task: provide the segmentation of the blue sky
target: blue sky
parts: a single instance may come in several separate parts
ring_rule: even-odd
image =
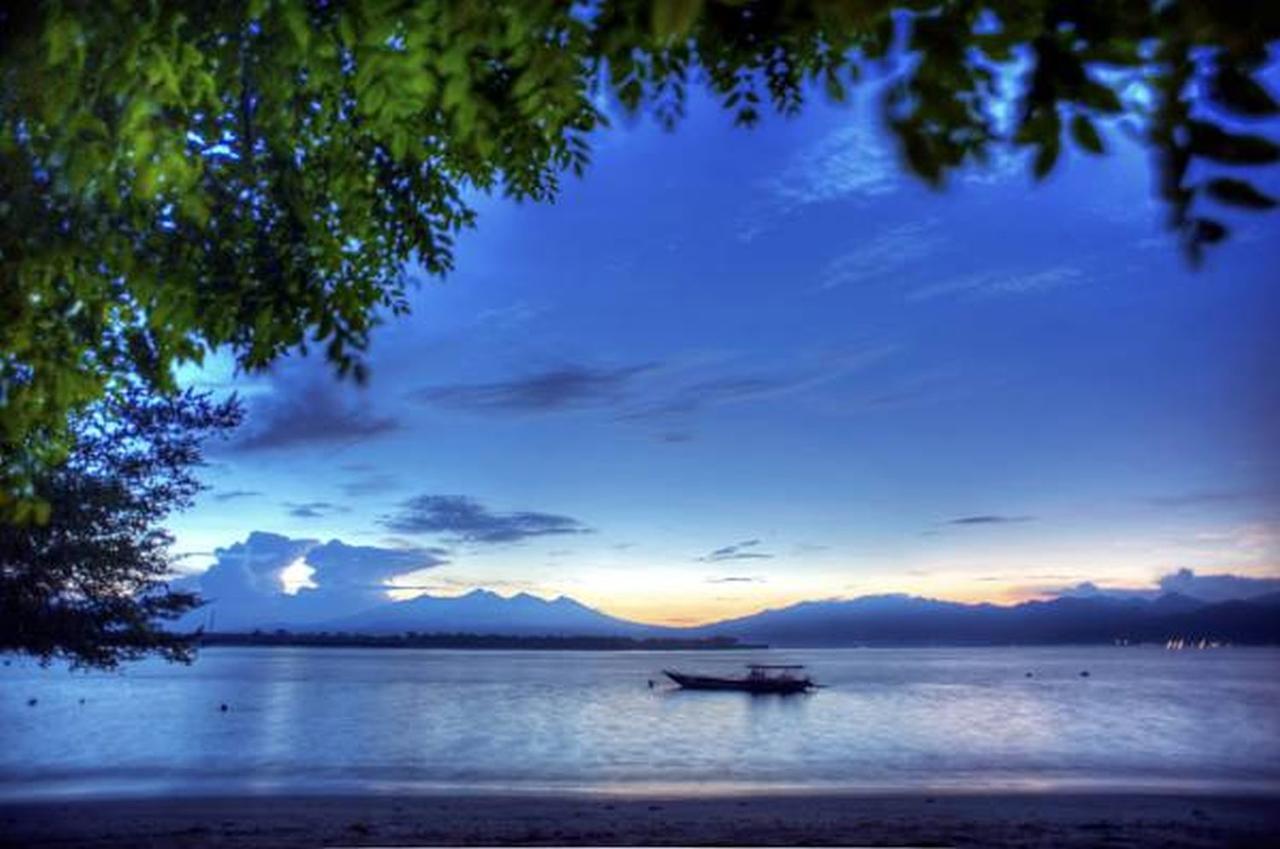
[[[1200,271],[1191,271],[1162,229],[1144,152],[1113,136],[1116,155],[1102,160],[1071,156],[1049,181],[1033,187],[1023,161],[1005,156],[933,193],[898,172],[895,150],[867,109],[816,105],[802,117],[740,131],[711,104],[697,101],[674,134],[634,120],[599,136],[587,178],[569,181],[554,206],[478,198],[479,227],[460,239],[456,271],[445,282],[423,279],[411,316],[390,321],[375,335],[368,388],[334,382],[321,361],[291,359],[266,376],[236,376],[222,358],[189,380],[244,395],[250,415],[236,443],[213,450],[200,505],[172,523],[191,570],[255,531],[389,549],[423,548],[428,568],[392,580],[412,592],[457,593],[476,587],[572,596],[616,614],[669,623],[705,621],[800,599],[899,591],[959,599],[1024,599],[1086,580],[1112,587],[1146,586],[1178,568],[1262,576],[1280,574],[1280,461],[1274,431],[1280,404],[1276,218],[1248,216]]]

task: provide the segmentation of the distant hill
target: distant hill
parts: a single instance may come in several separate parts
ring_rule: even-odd
[[[1069,597],[1004,606],[949,602],[902,595],[860,597],[852,600],[808,602],[698,628],[697,633],[722,634],[753,642],[766,642],[774,646],[827,647],[873,644],[1045,644],[1110,642],[1117,639],[1162,642],[1173,636],[1202,638],[1240,643],[1280,643],[1280,593],[1245,600],[1209,603],[1172,593],[1150,600],[1104,596]]]
[[[645,639],[696,639],[723,637],[780,647],[832,647],[870,645],[964,645],[1108,643],[1118,639],[1141,642],[1163,642],[1171,637],[1200,638],[1246,644],[1280,644],[1280,592],[1248,599],[1212,603],[1171,592],[1154,599],[1097,595],[1063,597],[1008,606],[951,602],[905,595],[866,596],[849,600],[811,601],[698,627],[682,628],[647,625],[610,616],[565,596],[549,600],[526,594],[504,597],[490,591],[476,590],[459,597],[422,596],[408,601],[383,603],[352,616],[307,622],[268,621],[242,630],[288,628],[297,633],[340,632],[371,635],[416,634],[481,634],[508,637],[573,637]]]

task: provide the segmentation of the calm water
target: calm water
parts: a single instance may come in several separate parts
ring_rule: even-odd
[[[15,659],[0,671],[0,796],[96,793],[494,789],[676,790],[683,792],[799,788],[1010,787],[1280,788],[1280,650],[1250,648],[1178,653],[1145,648],[840,650],[733,653],[575,653],[208,648],[191,668],[147,662],[115,674],[73,674]],[[738,670],[746,660],[805,663],[828,688],[799,697],[680,692],[646,685],[664,666],[695,671]]]

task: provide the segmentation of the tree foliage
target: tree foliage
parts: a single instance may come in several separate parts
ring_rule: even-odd
[[[1259,75],[1280,27],[1280,4],[1267,0],[714,0],[473,2],[466,0],[276,0],[197,4],[172,0],[33,0],[11,5],[0,22],[0,505],[18,519],[41,509],[31,487],[39,472],[67,451],[66,416],[103,395],[121,374],[138,374],[161,390],[172,387],[172,366],[224,345],[245,369],[261,368],[287,350],[319,345],[339,372],[362,377],[361,354],[379,317],[406,311],[406,266],[440,275],[453,267],[452,238],[475,221],[468,193],[487,190],[537,202],[555,199],[562,175],[585,170],[591,134],[607,124],[602,101],[677,123],[690,84],[701,81],[740,125],[754,125],[766,109],[793,115],[816,90],[843,101],[869,64],[894,55],[901,66],[883,96],[883,119],[897,137],[906,169],[935,186],[960,166],[981,162],[1000,144],[1031,151],[1035,176],[1051,172],[1065,144],[1104,154],[1109,126],[1127,126],[1156,152],[1159,187],[1172,227],[1193,259],[1228,233],[1208,204],[1262,210],[1275,202],[1238,173],[1208,173],[1203,166],[1266,164],[1277,159],[1277,145],[1241,122],[1274,117],[1277,105]]]
[[[62,656],[77,665],[107,667],[152,651],[172,660],[190,659],[191,638],[165,631],[161,625],[200,603],[194,594],[171,590],[165,582],[171,571],[170,536],[159,524],[171,511],[189,506],[201,486],[193,474],[201,461],[201,440],[236,425],[241,411],[235,399],[214,404],[207,396],[188,393],[159,396],[135,384],[73,418],[74,448],[65,463],[37,477],[36,492],[52,509],[45,523],[0,523],[0,651],[20,651],[48,660]]]

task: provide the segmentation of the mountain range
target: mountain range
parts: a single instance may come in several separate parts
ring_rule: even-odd
[[[518,636],[727,637],[779,647],[829,647],[871,645],[954,645],[1108,643],[1117,640],[1160,642],[1176,637],[1254,644],[1280,644],[1280,593],[1214,603],[1171,592],[1152,599],[1096,595],[1085,597],[1072,596],[1010,605],[969,604],[903,595],[877,595],[844,600],[811,601],[707,625],[685,628],[646,625],[610,616],[565,596],[549,600],[526,594],[505,597],[483,589],[455,597],[422,596],[408,601],[388,602],[354,615],[308,625],[304,630],[377,634],[405,633],[464,633]]]

